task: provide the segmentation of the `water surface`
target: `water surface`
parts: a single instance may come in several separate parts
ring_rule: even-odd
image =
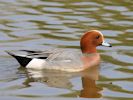
[[[33,0],[0,0],[0,62],[0,97],[2,100],[6,99],[33,99],[34,98],[39,100],[46,99],[76,99],[95,98],[99,98],[107,100],[131,100],[133,97],[133,28],[132,30],[133,24],[132,0],[125,0],[121,1],[117,0],[105,0],[103,1],[93,0]],[[72,50],[79,49],[79,42],[80,38],[84,32],[92,29],[96,29],[101,31],[104,35],[107,41],[112,43],[113,47],[111,48],[102,47],[98,47],[98,51],[101,55],[102,60],[100,65],[100,69],[96,67],[87,73],[80,73],[72,74],[68,73],[44,71],[40,72],[30,72],[25,69],[21,68],[17,62],[3,51],[8,50],[31,49],[43,50],[51,48],[67,48]]]

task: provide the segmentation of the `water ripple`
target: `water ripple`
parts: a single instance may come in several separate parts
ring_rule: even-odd
[[[66,78],[63,84],[65,85],[66,81],[70,83],[68,87],[71,83],[71,87],[62,89],[50,86],[48,87],[45,82],[42,83],[43,80],[35,79],[37,80],[30,79],[24,69],[16,69],[19,67],[17,63],[4,52],[4,50],[30,49],[40,48],[43,49],[53,48],[55,47],[60,48],[79,49],[79,42],[80,38],[84,32],[93,29],[98,29],[104,34],[106,41],[111,42],[113,46],[112,48],[98,47],[99,51],[101,54],[102,63],[101,61],[100,79],[96,82],[89,79],[89,84],[93,87],[88,89],[92,91],[86,90],[87,93],[83,96],[93,97],[87,94],[95,94],[94,98],[113,99],[120,99],[124,98],[128,99],[132,98],[133,90],[133,78],[132,80],[133,74],[133,61],[132,63],[133,55],[133,32],[132,25],[133,27],[132,18],[133,14],[132,9],[132,4],[131,0],[120,1],[116,0],[110,0],[100,1],[94,0],[86,1],[80,0],[76,1],[72,0],[51,0],[53,1],[45,0],[0,0],[0,44],[1,48],[0,57],[1,64],[0,65],[0,74],[1,72],[0,80],[0,84],[2,91],[0,92],[0,96],[3,97],[3,93],[7,98],[14,97],[25,97],[27,98],[32,97],[41,98],[39,97],[56,96],[57,98],[62,97],[73,97],[75,98],[86,91],[80,87],[82,87],[81,77],[80,75],[75,78]],[[48,77],[43,77],[43,79],[48,79]],[[51,78],[54,80],[54,84],[56,78]]]

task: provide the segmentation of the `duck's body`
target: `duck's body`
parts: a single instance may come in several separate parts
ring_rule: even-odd
[[[100,59],[100,57],[98,53],[96,53],[96,46],[100,45],[111,46],[110,44],[104,42],[104,39],[102,34],[101,33],[101,32],[95,30],[91,30],[93,31],[86,32],[81,39],[80,43],[81,47],[81,51],[75,51],[59,49],[50,50],[42,51],[37,51],[23,50],[19,50],[23,53],[21,54],[20,54],[9,52],[7,53],[9,54],[15,58],[16,58],[18,62],[19,62],[21,66],[23,66],[27,68],[38,69],[51,69],[71,72],[75,72],[82,71],[90,67],[98,64]]]
[[[12,55],[13,57],[17,59],[17,60],[20,64],[22,66],[27,68],[43,70],[41,69],[50,69],[73,72],[82,71],[87,68],[87,63],[88,61],[88,66],[93,66],[97,64],[98,64],[99,60],[99,56],[100,57],[98,53],[90,54],[83,54],[78,50],[70,51],[72,50],[57,49],[53,49],[55,50],[38,51],[23,50],[17,51],[10,53],[12,52],[8,52],[8,54]],[[85,65],[86,62],[86,66]],[[85,60],[86,58],[86,61]]]

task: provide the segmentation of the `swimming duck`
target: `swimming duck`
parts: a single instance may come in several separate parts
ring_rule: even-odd
[[[81,51],[74,51],[70,50],[56,49],[41,51],[24,50],[20,50],[18,51],[23,53],[17,54],[15,50],[15,53],[7,51],[7,53],[15,58],[20,64],[20,65],[24,67],[33,69],[38,70],[47,69],[54,70],[58,70],[70,72],[78,72],[83,71],[87,69],[92,66],[98,65],[100,60],[100,57],[98,53],[97,52],[96,47],[99,46],[103,46],[112,47],[111,44],[108,43],[104,41],[104,37],[102,33],[100,31],[96,30],[92,30],[84,33],[84,34],[81,38],[80,43]]]

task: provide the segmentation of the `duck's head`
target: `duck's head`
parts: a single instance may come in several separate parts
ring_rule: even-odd
[[[99,31],[95,30],[91,30],[91,31],[86,32],[82,37],[80,41],[80,43],[81,49],[83,53],[96,53],[96,47],[99,46],[103,46],[112,47],[111,44],[110,44],[106,42],[105,42],[103,34]]]

